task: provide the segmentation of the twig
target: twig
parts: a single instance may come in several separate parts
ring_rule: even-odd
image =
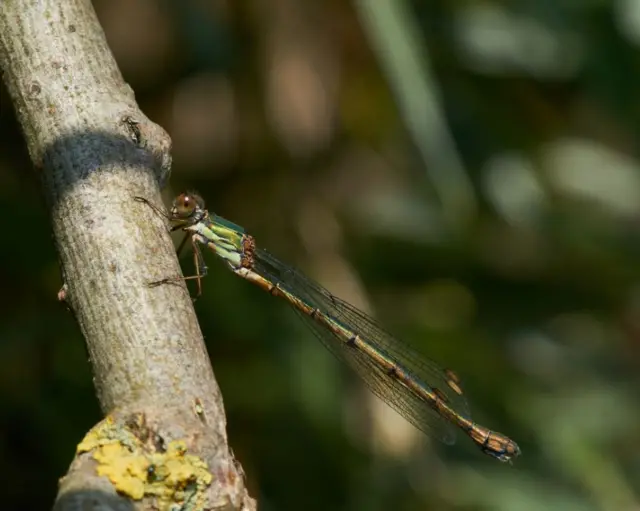
[[[143,115],[114,61],[90,1],[7,0],[0,3],[0,65],[34,164],[42,179],[65,284],[64,298],[76,317],[88,347],[98,399],[107,419],[92,429],[84,439],[66,477],[62,478],[55,509],[131,509],[135,495],[140,497],[136,510],[158,506],[158,485],[169,485],[168,467],[162,465],[169,455],[208,471],[210,478],[197,470],[180,481],[171,480],[175,490],[171,498],[192,508],[250,509],[256,505],[247,495],[241,471],[228,448],[222,402],[188,292],[182,286],[146,287],[146,282],[180,271],[166,227],[158,217],[131,199],[137,194],[159,203],[159,186],[167,179],[170,166],[170,140],[166,133]],[[142,495],[127,487],[126,483],[142,485]],[[135,467],[147,471],[136,480]],[[127,468],[118,474],[116,467]]]

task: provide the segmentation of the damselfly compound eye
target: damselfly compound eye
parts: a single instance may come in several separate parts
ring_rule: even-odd
[[[179,195],[174,201],[171,211],[172,216],[176,218],[183,219],[191,217],[197,209],[203,209],[204,205],[202,199],[197,195],[185,192]]]

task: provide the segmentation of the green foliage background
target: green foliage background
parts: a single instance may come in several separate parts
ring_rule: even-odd
[[[639,508],[640,446],[637,375],[640,350],[640,172],[637,149],[640,114],[640,10],[632,1],[466,1],[362,2],[277,0],[272,2],[172,1],[100,2],[94,2],[115,56],[145,113],[168,130],[174,140],[174,166],[167,201],[183,188],[198,189],[213,211],[245,227],[267,249],[300,268],[341,297],[370,312],[397,335],[462,377],[475,421],[515,438],[524,453],[511,467],[484,456],[465,437],[449,448],[421,435],[376,400],[321,347],[287,307],[232,275],[212,256],[204,296],[195,304],[227,409],[230,441],[262,510],[627,510]],[[83,341],[73,319],[55,299],[61,281],[44,205],[6,94],[2,90],[0,116],[1,319],[0,324],[0,458],[4,509],[47,508],[82,436],[100,418]]]

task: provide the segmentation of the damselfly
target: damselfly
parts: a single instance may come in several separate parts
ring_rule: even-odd
[[[197,275],[186,277],[170,277],[148,284],[154,286],[182,280],[197,279],[198,296],[201,292],[201,278],[207,274],[207,268],[198,245],[205,245],[225,261],[235,274],[251,282],[274,296],[284,299],[297,313],[330,351],[353,369],[373,392],[419,429],[448,444],[455,442],[455,426],[468,435],[483,452],[501,461],[509,461],[520,454],[519,446],[506,436],[474,423],[471,419],[459,379],[453,371],[443,369],[389,334],[367,315],[337,297],[293,268],[281,262],[265,250],[257,248],[253,237],[245,233],[243,228],[207,211],[201,197],[191,193],[182,193],[176,198],[168,215],[159,208],[142,197],[135,197],[136,201],[143,202],[172,222],[172,231],[181,229],[187,233],[178,250],[180,252],[189,238],[192,244]]]

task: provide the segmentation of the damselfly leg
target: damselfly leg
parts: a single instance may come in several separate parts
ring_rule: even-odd
[[[147,283],[147,287],[155,287],[166,284],[178,283],[182,281],[197,280],[197,294],[193,299],[194,301],[202,295],[202,286],[201,279],[207,275],[208,270],[200,249],[197,242],[192,234],[186,233],[181,242],[176,252],[178,258],[186,245],[187,241],[191,242],[193,253],[194,266],[196,271],[196,275],[169,277]],[[148,205],[154,212],[167,219],[172,221],[172,216],[164,211],[160,208],[141,196],[134,196],[134,200]],[[172,225],[168,232],[173,232],[182,228],[182,225]]]

